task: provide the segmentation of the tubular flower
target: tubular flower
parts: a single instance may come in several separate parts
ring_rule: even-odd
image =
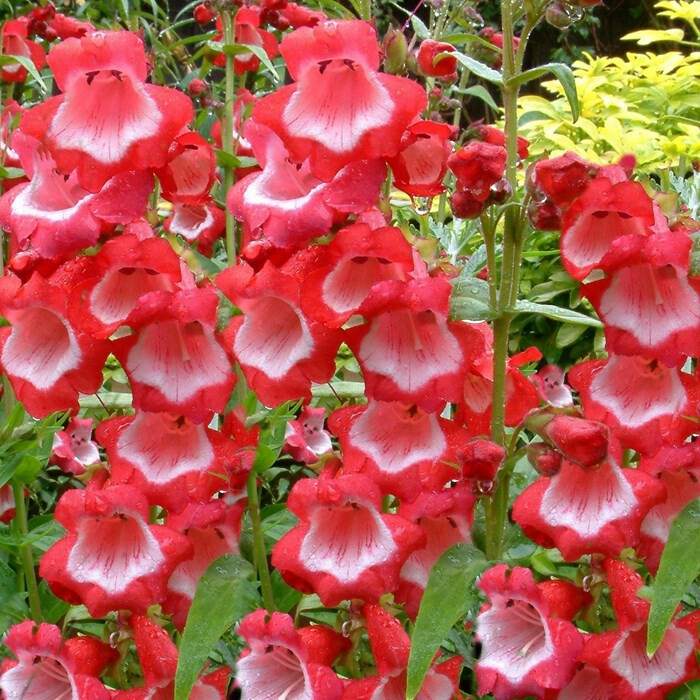
[[[113,486],[101,491],[90,488],[83,490],[74,489],[64,493],[56,507],[55,518],[69,532],[45,553],[40,562],[40,574],[56,595],[74,604],[84,604],[92,616],[98,618],[114,610],[126,609],[143,614],[153,604],[161,601],[165,594],[168,579],[177,565],[192,554],[192,545],[185,536],[165,526],[148,524],[149,506],[144,496],[132,486]]]
[[[291,33],[281,43],[280,50],[294,83],[284,87],[259,101],[253,111],[253,121],[270,127],[280,136],[295,162],[302,162],[309,158],[312,175],[329,182],[340,169],[352,162],[390,157],[398,153],[403,132],[425,106],[425,92],[417,83],[405,78],[378,73],[379,47],[375,31],[367,22],[331,20],[310,28],[305,27]]]
[[[546,689],[561,689],[573,678],[584,639],[571,622],[561,618],[559,604],[551,602],[541,585],[535,585],[531,570],[520,567],[509,570],[504,563],[486,570],[477,585],[491,601],[477,616],[476,635],[482,646],[482,653],[475,667],[481,694],[492,693],[497,700],[508,700],[530,695],[543,699]]]
[[[278,541],[273,550],[272,562],[289,584],[306,592],[316,592],[326,606],[333,606],[345,599],[358,598],[375,603],[384,593],[397,589],[400,569],[411,552],[425,542],[425,536],[419,526],[398,515],[381,513],[381,493],[373,481],[363,475],[345,475],[337,478],[303,479],[295,484],[289,496],[288,508],[301,519],[301,523],[291,530]]]
[[[136,34],[124,31],[94,31],[80,38],[70,38],[53,47],[47,58],[57,85],[63,94],[49,99],[26,112],[20,124],[21,131],[45,141],[61,173],[76,170],[79,184],[87,190],[96,192],[112,177],[123,172],[161,167],[165,164],[171,141],[193,117],[192,103],[187,96],[174,89],[146,84],[147,62],[143,43]]]
[[[283,698],[317,700],[339,700],[343,687],[343,682],[330,667],[337,655],[347,647],[346,640],[329,628],[318,626],[313,626],[295,630],[292,619],[289,615],[277,612],[270,614],[265,610],[258,610],[244,617],[236,630],[245,640],[251,650],[243,653],[237,664],[236,682],[242,691],[243,697],[261,700],[275,700]]]
[[[4,645],[16,656],[16,660],[5,660],[0,668],[0,690],[5,700],[45,700],[49,698],[69,698],[73,700],[110,700],[111,694],[97,678],[107,664],[115,660],[116,653],[97,639],[85,636],[62,641],[59,627],[46,623],[36,624],[31,619],[12,626],[4,640]]]

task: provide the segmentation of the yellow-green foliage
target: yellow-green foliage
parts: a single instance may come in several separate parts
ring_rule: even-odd
[[[573,65],[581,109],[581,118],[574,124],[561,86],[555,81],[544,82],[544,87],[558,97],[551,99],[535,96],[523,96],[519,103],[522,134],[532,142],[531,153],[538,154],[546,151],[555,156],[570,149],[592,161],[608,162],[625,153],[636,155],[639,170],[648,171],[676,164],[681,156],[700,160],[700,29],[700,3],[681,0],[664,0],[656,3],[660,15],[684,22],[690,27],[692,37],[686,41],[684,30],[677,28],[636,32],[622,38],[636,41],[640,46],[671,41],[692,49],[688,54],[675,51],[664,53],[629,53],[623,58],[589,56]]]

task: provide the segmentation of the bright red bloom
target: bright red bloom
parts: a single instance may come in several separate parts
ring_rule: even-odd
[[[339,653],[347,648],[347,642],[332,629],[316,625],[295,630],[292,618],[288,615],[277,612],[270,614],[265,610],[258,610],[244,617],[236,629],[251,649],[243,652],[236,665],[236,683],[242,689],[243,697],[258,698],[304,698],[310,700],[339,700],[344,684],[330,666]]]
[[[381,512],[381,492],[372,480],[362,475],[346,475],[335,478],[302,479],[293,486],[287,503],[288,509],[300,518],[301,523],[285,534],[274,546],[271,562],[289,584],[307,593],[316,592],[326,606],[331,607],[346,599],[358,598],[376,603],[384,593],[393,591],[398,587],[400,570],[410,553],[424,544],[425,536],[419,526],[400,516]]]
[[[195,594],[198,581],[207,568],[214,560],[227,553],[239,554],[239,539],[245,500],[239,500],[231,506],[227,498],[219,498],[205,504],[190,504],[179,514],[168,513],[166,525],[186,535],[193,547],[194,554],[176,567],[168,581],[167,595],[162,603],[163,610],[172,616],[173,622],[180,631],[184,628],[190,606]]]
[[[351,680],[347,685],[342,696],[342,700],[371,700],[379,698],[390,700],[406,697],[406,675],[411,643],[410,639],[399,621],[378,604],[365,604],[362,609],[366,622],[367,632],[379,675],[358,680]],[[447,661],[431,666],[417,695],[417,700],[451,700],[457,692],[459,671],[461,667],[461,658],[453,657]]]
[[[129,620],[133,630],[134,641],[144,676],[145,687],[128,690],[113,691],[113,700],[168,700],[173,698],[174,690],[174,682],[178,661],[178,649],[166,631],[154,621],[144,615],[138,614],[131,616]],[[189,696],[190,700],[225,700],[230,672],[229,667],[222,667],[212,672],[201,675],[197,679]]]
[[[223,335],[241,366],[248,382],[263,404],[270,406],[302,397],[311,400],[311,382],[326,383],[335,371],[335,355],[340,343],[340,336],[337,330],[327,328],[305,317],[299,306],[299,279],[276,269],[272,264],[266,263],[257,275],[248,265],[239,265],[228,269],[218,275],[216,284],[245,314],[232,319]]]
[[[621,258],[633,259],[651,233],[656,221],[653,201],[639,182],[622,181],[613,183],[606,177],[599,177],[589,183],[583,194],[568,208],[563,217],[561,243],[562,261],[567,271],[577,280],[582,280],[595,268],[607,270],[612,260],[619,264]]]
[[[46,56],[42,47],[35,42],[28,39],[27,22],[22,19],[6,21],[2,28],[2,54],[6,56],[18,56],[32,62],[37,70],[41,70],[46,64]],[[2,66],[1,75],[2,81],[8,83],[25,82],[28,75],[27,69],[19,63],[10,63]]]
[[[467,433],[453,422],[442,418],[436,413],[429,413],[414,404],[399,402],[370,401],[367,405],[344,407],[335,411],[329,420],[329,427],[338,438],[343,453],[344,473],[365,473],[378,484],[384,493],[393,494],[402,499],[414,500],[423,489],[441,490],[445,483],[460,476],[458,470],[445,464],[455,461],[455,453],[467,437]]]
[[[227,196],[228,207],[240,221],[244,221],[251,234],[258,237],[260,228],[264,237],[278,247],[293,247],[328,233],[335,221],[341,220],[351,213],[360,213],[376,202],[386,175],[386,167],[381,160],[361,160],[347,165],[334,174],[330,182],[324,182],[313,175],[308,161],[295,163],[290,160],[287,150],[276,134],[268,128],[251,121],[246,124],[245,135],[251,144],[263,171],[250,174],[237,183]]]
[[[328,245],[317,249],[319,261],[302,282],[301,304],[304,313],[326,325],[339,328],[358,310],[369,296],[374,285],[385,280],[406,280],[414,265],[412,248],[399,228],[382,226],[373,230],[369,225],[363,223],[350,225],[338,231]]]
[[[215,492],[224,490],[226,483],[224,464],[232,462],[237,445],[219,432],[192,422],[185,417],[164,413],[138,413],[134,416],[112,418],[100,423],[96,436],[106,450],[111,469],[112,484],[129,484],[138,488],[146,497],[151,505],[161,505],[171,512],[180,512],[192,501],[207,502]]]
[[[191,544],[185,536],[165,526],[148,524],[149,507],[145,497],[132,486],[113,486],[101,491],[91,488],[84,490],[73,489],[65,492],[56,507],[55,519],[69,531],[42,556],[39,573],[56,595],[75,605],[84,603],[92,616],[98,618],[111,611],[123,609],[144,613],[152,604],[160,602],[164,597],[168,579],[177,565],[192,554]]]
[[[608,559],[603,563],[611,590],[611,596],[618,622],[618,630],[588,636],[580,660],[599,669],[602,678],[616,687],[609,697],[619,700],[663,700],[669,691],[692,679],[700,677],[696,656],[700,649],[698,641],[698,624],[700,620],[700,610],[683,617],[676,617],[667,628],[660,647],[651,659],[646,655],[647,625],[650,603],[636,594],[643,585],[642,577],[621,562]]]
[[[253,6],[240,7],[236,13],[234,23],[235,44],[251,45],[262,48],[270,59],[278,54],[278,43],[274,35],[267,31],[260,29],[260,8]],[[239,54],[234,57],[234,70],[236,74],[240,74],[257,71],[260,65],[260,59],[252,52],[248,54]]]
[[[564,459],[558,473],[548,478],[543,477],[528,487],[517,497],[513,507],[513,519],[521,526],[528,537],[544,547],[557,547],[566,561],[573,561],[584,554],[599,553],[615,557],[625,548],[634,546],[638,543],[641,524],[651,508],[665,499],[665,489],[659,480],[635,469],[621,469],[618,465],[617,448],[611,443],[611,452],[607,461],[592,472]]]
[[[26,620],[11,627],[3,641],[5,646],[16,656],[16,660],[5,660],[0,669],[0,690],[5,700],[40,700],[46,698],[70,698],[74,700],[110,700],[111,694],[98,679],[104,667],[115,659],[116,653],[97,639],[84,636],[63,641],[59,627],[45,623],[37,624],[32,620]]]
[[[12,234],[13,245],[19,250],[31,250],[46,258],[67,258],[82,249],[96,244],[100,236],[136,219],[144,214],[153,185],[153,178],[150,172],[123,172],[109,179],[98,192],[89,192],[80,185],[75,171],[63,173],[58,170],[52,157],[35,138],[16,132],[11,142],[30,181],[14,187],[0,199],[0,225]]]
[[[568,208],[585,190],[598,167],[573,153],[568,152],[559,157],[542,160],[535,163],[532,180],[527,182],[529,187],[543,194],[559,208]]]
[[[417,121],[408,127],[402,139],[401,149],[397,155],[387,159],[394,176],[394,186],[412,196],[429,197],[438,195],[445,190],[442,182],[447,170],[447,162],[452,149],[451,138],[454,132],[450,125],[431,121]]]
[[[645,455],[653,455],[664,445],[678,446],[697,429],[697,424],[686,416],[692,415],[692,397],[700,395],[700,389],[697,379],[677,368],[670,368],[653,358],[636,356],[610,355],[607,360],[590,361],[575,365],[570,372],[570,382],[579,393],[586,415],[594,420],[603,421],[609,425],[624,448],[631,448]]]
[[[378,73],[379,51],[375,31],[367,22],[332,20],[310,29],[305,27],[287,35],[279,46],[294,84],[284,87],[259,101],[253,111],[253,120],[272,128],[280,137],[296,163],[309,159],[311,172],[320,179],[329,180],[343,167],[355,161],[370,160],[392,156],[398,153],[403,132],[425,106],[426,98],[422,87],[409,79]]]
[[[555,448],[562,453],[565,459],[584,468],[592,468],[599,464],[607,457],[610,434],[609,428],[603,423],[571,415],[556,415],[541,428],[537,432]]]
[[[173,214],[164,221],[164,228],[170,233],[180,235],[191,245],[196,245],[198,252],[206,256],[211,255],[214,242],[225,233],[225,212],[210,199],[200,204],[185,205],[177,202],[173,204]]]
[[[504,175],[507,157],[506,151],[504,147],[480,141],[472,141],[449,157],[447,163],[448,167],[456,176],[458,190],[467,192],[473,198],[481,202],[485,202],[490,194],[491,187],[502,179]]]
[[[450,56],[444,56],[437,60],[437,56],[442,53],[455,51],[455,47],[448,43],[427,39],[422,41],[416,56],[416,61],[419,69],[423,75],[434,77],[447,78],[456,77],[457,61],[456,57]]]
[[[78,397],[80,393],[89,394],[96,392],[102,384],[102,370],[109,348],[105,341],[96,340],[78,331],[67,319],[67,292],[66,288],[45,280],[35,273],[25,285],[15,276],[5,276],[0,281],[0,313],[13,325],[0,329],[0,363],[8,378],[18,399],[34,417],[43,417],[56,410],[78,409]]]
[[[430,570],[446,549],[459,542],[471,542],[471,531],[474,515],[475,498],[468,485],[462,484],[438,493],[423,492],[413,503],[402,502],[397,513],[419,524],[426,536],[426,546],[412,552],[401,569],[400,575],[401,583],[394,595],[396,600],[403,603],[408,616],[415,620],[424,590],[427,586]]]
[[[123,233],[118,237],[106,242],[95,256],[85,260],[85,279],[78,284],[71,295],[69,310],[71,321],[84,331],[98,338],[107,338],[120,326],[126,323],[127,319],[139,306],[140,299],[151,292],[169,291],[179,286],[182,280],[181,262],[168,242],[156,237],[140,239],[134,234]]]
[[[132,390],[134,407],[141,410],[170,412],[187,417],[196,422],[206,422],[212,412],[222,412],[226,406],[235,382],[229,357],[215,330],[218,298],[212,287],[192,288],[173,292],[152,292],[140,298],[138,307],[132,312],[127,321],[134,331],[133,335],[114,342],[114,352],[128,375]]]
[[[506,143],[505,133],[503,130],[488,124],[478,123],[472,126],[482,141],[486,143],[505,147]],[[517,136],[517,155],[522,161],[528,157],[529,141],[521,136]]]
[[[451,287],[445,278],[420,277],[406,282],[390,280],[373,285],[371,297],[361,306],[360,311],[370,322],[347,330],[347,341],[361,365],[366,385],[367,397],[381,401],[402,401],[416,404],[427,411],[437,411],[444,401],[458,401],[461,395],[461,388],[467,369],[467,359],[473,351],[473,345],[479,335],[470,325],[448,321],[448,309]]]
[[[286,24],[286,28],[314,27],[320,23],[328,20],[328,17],[323,11],[313,10],[293,2],[288,2],[279,10],[280,20]]]
[[[532,695],[542,699],[545,690],[562,688],[572,679],[583,643],[582,636],[571,622],[561,618],[558,608],[539,585],[535,584],[531,570],[516,566],[510,572],[505,564],[499,564],[490,568],[482,575],[477,584],[491,602],[477,617],[476,629],[477,639],[482,643],[482,653],[475,667],[481,695],[491,692],[497,700],[507,700]]]
[[[156,174],[162,188],[162,196],[170,201],[176,201],[182,204],[198,204],[203,202],[208,196],[215,179],[216,167],[216,160],[213,148],[205,139],[196,132],[186,131],[176,137],[170,147],[167,164],[163,168],[157,169]]]
[[[45,140],[61,172],[76,171],[79,184],[89,191],[97,191],[112,177],[123,172],[161,167],[165,164],[171,141],[193,117],[192,101],[185,95],[174,89],[146,84],[147,64],[143,43],[137,35],[126,31],[96,31],[78,39],[68,39],[53,47],[48,59],[58,86],[64,94],[49,99],[25,113],[20,126],[22,131],[40,140]]]

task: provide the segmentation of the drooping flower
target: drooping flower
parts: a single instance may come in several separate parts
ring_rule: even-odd
[[[192,554],[192,545],[185,536],[163,525],[148,524],[149,508],[146,498],[132,486],[113,486],[102,491],[91,487],[86,490],[74,489],[65,492],[56,507],[55,518],[68,532],[42,556],[39,573],[56,595],[73,604],[84,604],[93,617],[98,618],[114,610],[126,609],[143,614],[152,604],[160,602],[164,597],[168,579],[177,565]]]
[[[175,89],[146,84],[147,64],[143,43],[136,34],[125,31],[96,31],[79,38],[70,38],[53,47],[47,58],[57,85],[63,94],[51,98],[27,111],[23,116],[20,126],[22,131],[46,143],[60,171],[69,173],[76,169],[79,184],[88,191],[96,192],[112,177],[123,172],[161,167],[165,164],[171,141],[194,116],[190,98]]]
[[[260,237],[260,233],[276,247],[293,247],[328,233],[334,221],[341,220],[351,213],[359,213],[372,205],[379,196],[381,185],[386,176],[386,168],[381,160],[358,160],[343,167],[327,182],[320,179],[311,172],[308,161],[292,161],[280,138],[268,127],[248,121],[244,132],[254,151],[263,170],[249,175],[237,183],[227,197],[228,207],[238,219],[244,222],[252,235]]]
[[[128,484],[136,487],[145,495],[151,505],[160,505],[172,512],[179,512],[192,502],[207,502],[216,492],[225,490],[227,483],[225,465],[233,462],[233,455],[238,446],[219,432],[194,423],[185,417],[166,413],[138,413],[134,416],[110,418],[98,426],[97,437],[106,450],[111,470],[112,484]]]
[[[26,620],[11,627],[3,641],[5,646],[15,655],[16,660],[6,659],[0,668],[0,690],[5,700],[43,700],[63,698],[74,700],[110,700],[111,694],[97,678],[108,663],[114,661],[116,653],[96,638],[83,636],[63,641],[59,627],[46,623],[37,624],[32,620]]]
[[[584,362],[573,366],[569,376],[573,387],[578,391],[586,415],[595,420],[603,421],[609,425],[624,448],[631,448],[645,455],[653,455],[664,445],[679,446],[696,428],[696,424],[686,416],[692,416],[692,399],[700,390],[697,379],[650,357],[611,355],[607,359]]]
[[[272,264],[266,263],[257,275],[248,265],[239,265],[218,274],[216,285],[244,312],[243,316],[234,317],[223,335],[242,368],[248,382],[263,404],[272,406],[286,400],[302,398],[311,399],[311,382],[322,383],[328,381],[335,370],[335,354],[340,343],[339,333],[307,318],[301,311],[299,301],[299,279],[275,268]]]
[[[400,569],[411,552],[423,544],[425,536],[419,526],[400,516],[381,512],[381,492],[370,478],[353,474],[335,478],[303,479],[295,484],[289,495],[288,507],[302,522],[284,535],[273,548],[272,562],[289,584],[305,592],[316,592],[326,606],[333,606],[345,599],[358,598],[376,603],[382,595],[397,588]]]
[[[215,330],[218,297],[211,287],[194,287],[172,292],[152,292],[140,298],[139,305],[127,319],[135,334],[114,342],[114,353],[122,364],[131,384],[135,408],[146,411],[169,412],[185,416],[196,422],[205,422],[212,412],[223,412],[235,383],[229,357]]]
[[[474,199],[480,202],[485,202],[489,196],[491,188],[504,177],[507,155],[506,150],[503,146],[490,144],[482,141],[470,141],[469,143],[450,156],[447,163],[448,167],[455,175],[457,179],[457,190],[466,192]]]
[[[332,20],[318,24],[313,29],[304,27],[288,35],[281,43],[280,50],[294,83],[260,100],[253,110],[253,121],[269,126],[280,136],[295,162],[302,162],[309,158],[311,172],[320,179],[329,181],[343,167],[355,161],[370,160],[392,156],[398,152],[403,131],[426,105],[425,91],[417,83],[405,78],[378,73],[379,49],[375,32],[368,22]]]
[[[696,611],[682,617],[675,617],[667,628],[660,646],[651,658],[646,654],[647,627],[650,605],[648,601],[637,596],[643,585],[642,577],[620,561],[606,559],[603,564],[611,590],[611,596],[618,623],[618,630],[605,632],[587,637],[580,660],[598,669],[603,679],[615,686],[611,697],[635,700],[663,700],[669,691],[692,679],[700,677],[700,669],[697,661],[700,612]]]
[[[250,647],[250,651],[244,651],[237,663],[236,682],[241,689],[244,697],[257,698],[307,698],[311,700],[339,700],[343,687],[343,682],[332,669],[331,665],[340,652],[347,648],[347,641],[330,628],[315,625],[295,630],[292,618],[288,615],[277,612],[270,614],[265,610],[258,610],[244,617],[236,629]]]
[[[13,242],[18,250],[31,250],[46,258],[66,258],[87,247],[95,245],[101,235],[112,231],[120,224],[126,224],[143,215],[153,184],[152,173],[145,171],[120,173],[106,181],[98,192],[90,192],[80,185],[75,171],[59,172],[53,158],[35,138],[16,131],[12,144],[30,181],[14,187],[0,199],[0,225],[11,233]]]
[[[552,604],[541,587],[535,584],[531,570],[516,566],[511,570],[504,564],[499,564],[487,570],[476,584],[491,601],[478,615],[476,625],[477,639],[482,643],[482,652],[475,668],[481,694],[492,693],[497,700],[508,700],[531,695],[542,699],[546,690],[563,688],[571,679],[577,667],[578,657],[583,645],[583,638],[574,625],[559,614],[558,606]]]
[[[106,341],[100,341],[78,331],[67,319],[67,288],[46,280],[36,273],[23,285],[17,277],[7,276],[0,279],[0,312],[13,325],[0,330],[0,363],[7,375],[17,397],[34,417],[43,417],[56,410],[78,409],[78,397],[80,393],[89,394],[96,392],[102,383],[102,369],[109,350]]]
[[[585,469],[565,459],[557,473],[550,477],[543,477],[529,486],[517,497],[513,507],[513,518],[530,538],[545,547],[557,547],[568,562],[574,560],[585,554],[598,553],[617,557],[623,548],[637,545],[642,521],[653,506],[663,501],[665,494],[664,487],[659,480],[635,469],[619,468],[619,447],[611,442],[608,458],[599,468]]]
[[[411,640],[398,619],[377,604],[365,604],[362,609],[366,622],[367,632],[377,668],[377,675],[357,680],[350,680],[344,690],[341,700],[372,700],[378,698],[393,700],[406,697],[407,668],[411,644]],[[454,697],[457,690],[461,659],[456,656],[440,663],[431,664],[421,687],[415,696],[416,700],[449,700]]]

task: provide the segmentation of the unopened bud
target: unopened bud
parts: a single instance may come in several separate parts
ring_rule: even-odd
[[[574,19],[571,15],[570,9],[557,2],[555,2],[548,6],[545,13],[545,19],[547,23],[556,28],[562,30],[566,29],[574,23]]]
[[[384,67],[386,72],[390,74],[402,74],[405,70],[405,64],[408,53],[407,41],[403,33],[399,30],[393,27],[389,27],[382,42],[382,47],[384,55]]]
[[[544,443],[530,443],[526,449],[526,453],[528,460],[535,470],[543,477],[551,477],[557,474],[561,468],[562,460],[562,454]]]

